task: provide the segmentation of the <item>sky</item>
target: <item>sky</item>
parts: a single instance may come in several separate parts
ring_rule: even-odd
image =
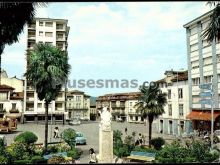
[[[124,78],[129,81],[137,79],[139,86],[145,81],[154,81],[164,77],[164,72],[171,69],[176,70],[187,69],[186,32],[183,25],[211,10],[210,6],[206,5],[206,2],[83,2],[54,2],[49,3],[47,7],[38,8],[36,11],[36,17],[64,19],[68,19],[68,25],[70,29],[68,40],[68,47],[69,63],[71,66],[71,72],[69,76],[70,84],[81,79],[87,81],[92,78],[95,82],[99,79],[106,80],[108,79],[117,80],[121,83]],[[19,42],[6,47],[2,56],[2,68],[6,70],[9,76],[16,76],[22,79],[25,72],[25,52],[27,45],[27,28],[26,25],[23,32],[19,37]],[[94,96],[98,96],[109,93],[126,92],[138,91],[138,87],[134,88],[129,87],[127,88],[90,88],[77,88],[89,95]]]

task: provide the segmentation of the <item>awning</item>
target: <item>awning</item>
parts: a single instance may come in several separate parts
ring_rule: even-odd
[[[191,113],[187,115],[186,118],[192,120],[198,120],[211,121],[211,111],[207,112],[208,111],[204,111],[200,110],[202,111],[195,111],[189,112]],[[220,117],[220,111],[214,111],[213,118],[214,116],[214,121],[219,115]]]

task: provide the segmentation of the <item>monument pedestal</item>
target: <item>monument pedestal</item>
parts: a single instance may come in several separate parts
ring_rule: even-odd
[[[99,132],[99,155],[97,156],[98,160],[98,163],[114,163],[113,158],[113,132],[112,130],[108,130],[110,131],[100,129]]]

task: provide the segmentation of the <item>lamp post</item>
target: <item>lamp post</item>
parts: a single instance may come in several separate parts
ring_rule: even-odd
[[[212,76],[211,83],[211,149],[213,149],[213,138],[214,124],[214,110],[213,105],[214,101],[214,97],[213,82],[213,78]]]

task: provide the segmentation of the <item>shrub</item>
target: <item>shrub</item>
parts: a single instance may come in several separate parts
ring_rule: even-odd
[[[41,156],[33,156],[31,159],[31,163],[35,164],[39,164],[39,163],[47,161]]]
[[[165,140],[163,138],[159,137],[157,138],[155,138],[151,139],[150,143],[153,145],[156,150],[160,150],[163,145],[165,144]]]
[[[74,148],[75,144],[76,133],[74,129],[68,128],[69,129],[65,129],[61,134],[61,138],[72,148],[70,149]]]
[[[55,156],[51,157],[50,159],[48,159],[47,163],[50,164],[59,164],[64,162],[66,160],[61,156]]]
[[[8,162],[8,160],[5,156],[1,155],[0,156],[0,164],[7,164]]]
[[[135,141],[133,137],[128,135],[128,136],[125,137],[124,142],[125,144],[130,145],[134,145],[134,143]]]
[[[51,153],[57,153],[58,151],[58,146],[56,145],[52,145],[48,146],[48,152]]]
[[[20,142],[28,144],[35,143],[38,139],[38,138],[34,133],[27,131],[25,132],[20,134],[15,138],[15,142]]]
[[[76,148],[73,148],[73,149],[67,152],[67,156],[70,157],[72,157],[74,159],[78,159],[80,156],[80,154]]]
[[[153,148],[148,148],[144,146],[135,146],[134,151],[144,152],[148,152],[155,153],[157,152],[157,150]]]
[[[16,160],[15,159],[14,164],[31,164],[31,160],[28,160],[24,159],[26,160]]]
[[[28,157],[28,155],[26,151],[26,147],[25,144],[24,144],[20,142],[14,142],[16,143],[12,143],[10,147],[7,147],[6,151],[12,156],[13,160],[21,160],[25,158],[26,157]]]
[[[64,143],[57,144],[58,152],[70,151],[71,149],[71,148],[66,142],[62,142]]]

